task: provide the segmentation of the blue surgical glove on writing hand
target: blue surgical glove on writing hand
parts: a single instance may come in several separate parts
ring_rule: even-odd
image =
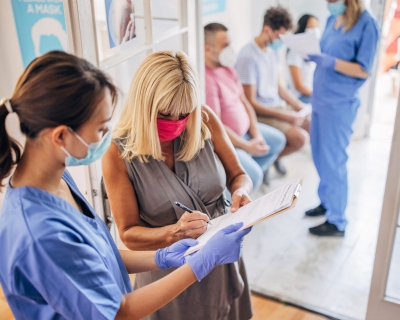
[[[155,260],[156,263],[160,269],[167,269],[173,267],[179,267],[185,264],[185,259],[184,254],[189,248],[198,244],[198,241],[191,239],[185,239],[177,242],[170,246],[156,251]]]
[[[192,269],[198,281],[200,281],[211,272],[213,268],[219,265],[231,263],[238,261],[241,255],[241,250],[243,241],[243,237],[251,231],[251,227],[244,230],[238,231],[243,225],[243,223],[238,223],[229,226],[216,233],[206,244],[202,249],[186,257],[186,261]]]
[[[329,69],[334,69],[336,65],[337,59],[334,57],[324,54],[309,54],[308,56],[310,61],[314,61],[319,67]]]

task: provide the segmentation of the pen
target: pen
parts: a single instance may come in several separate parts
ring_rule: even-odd
[[[179,202],[175,201],[174,204],[184,210],[190,213],[193,213],[193,210],[190,209]],[[209,220],[207,223],[211,225],[212,225],[212,224]]]

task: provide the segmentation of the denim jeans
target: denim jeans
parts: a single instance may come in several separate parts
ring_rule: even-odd
[[[311,103],[311,96],[309,96],[301,95],[298,99],[304,103],[308,104]]]
[[[235,148],[240,162],[250,177],[253,183],[253,191],[256,191],[261,185],[263,180],[264,174],[267,170],[273,163],[286,145],[286,139],[284,134],[279,130],[267,125],[258,122],[258,127],[267,144],[271,147],[268,153],[264,155],[260,156],[253,156],[249,154],[245,151],[241,149]],[[251,136],[247,133],[242,137],[248,141],[251,140]]]

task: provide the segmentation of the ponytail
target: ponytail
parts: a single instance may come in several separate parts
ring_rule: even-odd
[[[3,180],[10,175],[14,166],[20,162],[22,151],[21,145],[7,134],[5,124],[8,113],[17,112],[20,123],[20,130],[26,136],[27,141],[36,139],[41,131],[47,128],[53,128],[63,124],[75,131],[90,119],[107,90],[111,94],[113,106],[117,101],[117,89],[107,75],[85,60],[61,51],[51,51],[33,60],[20,77],[10,100],[4,98],[0,103],[0,188],[3,184]]]
[[[13,167],[20,161],[22,152],[22,148],[20,144],[14,139],[9,136],[6,130],[6,119],[8,114],[12,112],[12,108],[10,111],[10,101],[7,99],[2,99],[0,102],[0,188],[4,186],[3,180],[9,176],[12,172]]]

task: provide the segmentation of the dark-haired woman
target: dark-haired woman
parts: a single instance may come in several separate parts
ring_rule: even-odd
[[[305,103],[310,103],[311,99],[313,82],[313,76],[316,66],[314,62],[304,60],[300,55],[289,49],[287,56],[287,63],[289,70],[288,84],[291,91],[298,99]],[[322,31],[319,28],[319,22],[317,18],[311,15],[307,14],[301,17],[298,22],[295,34],[310,32],[314,33],[319,40]]]
[[[86,165],[99,159],[109,147],[111,140],[111,129],[109,123],[117,97],[115,88],[106,75],[84,60],[62,52],[50,52],[32,62],[19,79],[11,99],[1,99],[0,108],[0,184],[17,167],[8,184],[0,218],[0,283],[16,319],[140,319],[167,304],[195,281],[203,279],[216,265],[238,261],[242,237],[249,231],[237,231],[242,225],[233,225],[217,233],[203,249],[185,259],[183,253],[197,241],[190,239],[182,240],[168,247],[154,251],[118,251],[106,227],[81,194],[65,166]],[[166,269],[171,267],[181,267],[160,280],[133,292],[127,273]],[[22,130],[27,138],[23,153],[15,141],[7,134],[5,126],[7,115],[14,112],[19,116]]]

